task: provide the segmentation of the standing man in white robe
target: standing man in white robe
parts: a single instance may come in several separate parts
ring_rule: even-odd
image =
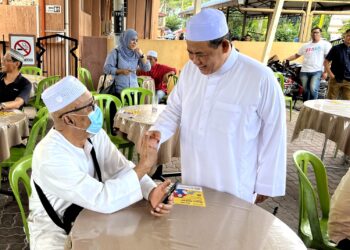
[[[279,85],[271,70],[257,61],[239,53],[231,48],[225,16],[221,11],[213,9],[204,9],[188,21],[186,38],[187,48],[190,60],[185,66],[180,75],[178,83],[169,97],[167,107],[150,130],[155,141],[160,137],[160,144],[172,136],[178,127],[180,127],[180,135],[182,178],[183,183],[208,187],[223,192],[227,192],[252,203],[259,203],[272,196],[281,196],[285,194],[286,169],[286,138],[285,101]]]
[[[172,206],[172,196],[168,205],[160,202],[166,192],[166,187],[170,184],[169,180],[157,186],[147,174],[157,159],[157,145],[149,143],[147,133],[144,137],[140,153],[140,160],[137,165],[127,160],[119,151],[102,128],[103,120],[103,114],[95,103],[91,94],[79,80],[72,76],[69,76],[43,91],[42,98],[54,121],[54,126],[36,147],[33,155],[31,183],[32,191],[29,201],[30,213],[28,219],[30,235],[30,248],[34,250],[45,249],[64,249],[66,239],[70,229],[59,224],[68,221],[69,228],[75,219],[69,209],[74,204],[80,207],[79,211],[83,208],[102,213],[112,213],[124,208],[144,198],[149,200],[152,207],[150,212],[156,216],[162,216],[169,213]],[[50,212],[50,207],[61,223],[55,222],[54,217]],[[64,220],[70,215],[74,220]],[[44,196],[50,204],[46,206]]]

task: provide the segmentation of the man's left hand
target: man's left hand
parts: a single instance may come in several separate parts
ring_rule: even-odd
[[[170,195],[169,199],[168,200],[168,204],[166,204],[162,203],[162,201],[167,192],[167,187],[171,184],[171,180],[167,180],[160,184],[152,190],[149,196],[149,201],[152,207],[151,214],[158,217],[163,216],[170,213],[171,208],[172,210],[173,204],[173,195]]]
[[[256,204],[260,203],[264,201],[268,198],[270,197],[268,196],[257,194],[256,201],[255,199],[255,204]]]

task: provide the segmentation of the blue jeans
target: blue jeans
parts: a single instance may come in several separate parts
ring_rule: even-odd
[[[302,83],[303,87],[303,101],[311,100],[319,98],[318,97],[318,92],[320,84],[321,77],[322,75],[322,71],[319,71],[315,72],[300,72],[300,79]]]

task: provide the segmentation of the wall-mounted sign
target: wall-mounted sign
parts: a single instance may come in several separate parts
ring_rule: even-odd
[[[51,13],[49,14],[55,13],[53,14],[61,13],[61,6],[59,5],[46,5],[46,13]]]
[[[10,42],[10,47],[15,50],[22,54],[24,57],[24,61],[23,65],[35,65],[35,58],[36,60],[35,54],[36,56],[35,49],[35,40],[36,40],[34,35],[25,35],[9,34]]]

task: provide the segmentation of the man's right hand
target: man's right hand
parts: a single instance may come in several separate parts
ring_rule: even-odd
[[[149,131],[151,132],[147,132],[142,136],[141,143],[139,146],[138,151],[140,155],[140,160],[139,162],[134,169],[140,179],[151,170],[151,169],[155,164],[157,160],[158,148],[158,143],[160,139],[160,133],[157,131]],[[157,139],[157,133],[151,133],[154,132],[158,132],[159,134],[159,139]]]
[[[335,77],[335,76],[332,72],[330,73],[329,74],[330,79],[334,79]]]

